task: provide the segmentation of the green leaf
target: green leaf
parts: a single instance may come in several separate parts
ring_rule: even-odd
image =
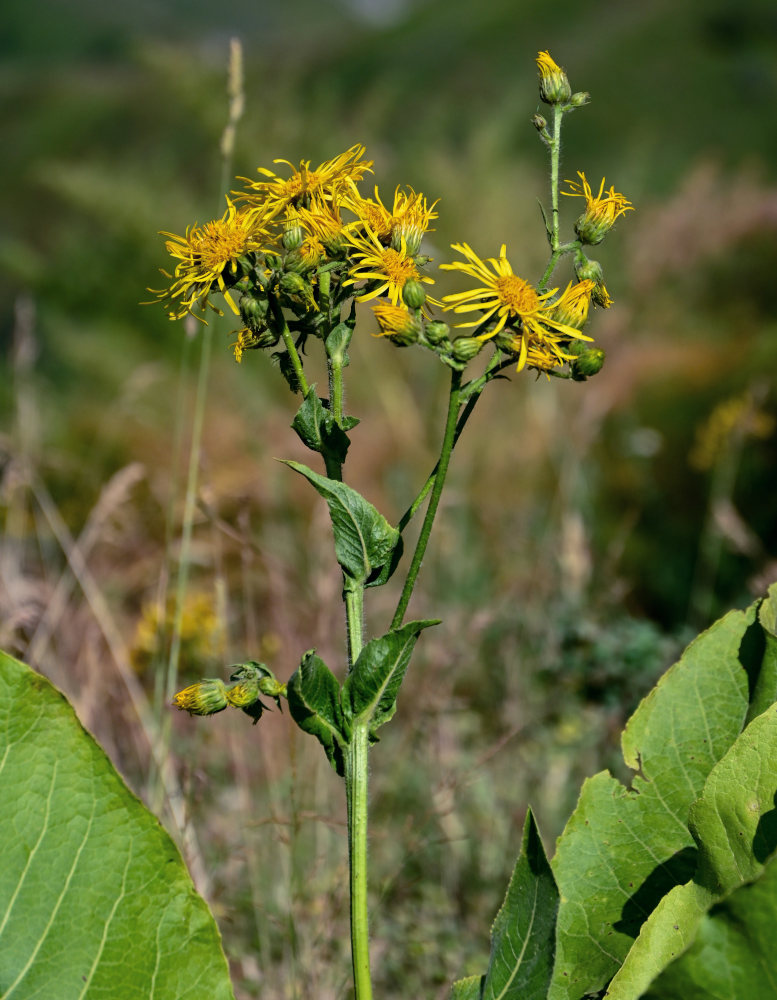
[[[310,388],[291,425],[305,445],[312,450],[321,454],[327,459],[332,459],[340,464],[344,464],[350,443],[349,437],[337,423],[331,411],[326,408],[316,392],[316,385]]]
[[[761,605],[758,612],[758,620],[762,630],[762,639],[764,646],[761,657],[760,669],[752,682],[751,703],[747,718],[748,722],[759,715],[777,700],[777,582],[769,588],[768,595]]]
[[[439,623],[439,620],[424,620],[409,623],[378,638],[370,640],[363,648],[343,686],[343,707],[352,719],[367,719],[370,723],[370,735],[374,736],[376,730],[393,716],[396,709],[396,699],[418,636],[423,629]]]
[[[482,995],[481,990],[484,977],[480,976],[471,976],[457,981],[453,984],[450,996],[450,1000],[481,1000]]]
[[[399,538],[399,534],[377,510],[357,492],[343,483],[317,474],[301,463],[286,460],[284,463],[305,477],[328,503],[334,531],[336,557],[348,580],[354,585],[364,584],[379,573],[383,566],[388,563]]]
[[[552,865],[560,892],[556,965],[549,1000],[570,1000],[600,989],[616,974],[646,918],[673,887],[689,881],[696,867],[697,847],[688,827],[688,812],[716,763],[724,756],[740,733],[748,707],[748,676],[741,659],[749,660],[753,634],[759,632],[754,605],[745,612],[731,612],[696,639],[639,706],[624,731],[622,743],[626,764],[638,771],[628,790],[606,771],[585,782],[576,809],[560,838]]]
[[[315,736],[322,745],[332,766],[340,776],[344,775],[343,747],[348,741],[349,736],[340,701],[340,685],[325,663],[311,650],[305,654],[300,665],[287,683],[287,697],[291,716],[302,730]]]
[[[336,325],[327,336],[325,344],[327,354],[338,367],[345,368],[350,364],[347,350],[353,335],[355,317]]]
[[[614,1000],[638,1000],[653,982],[650,995],[661,998],[698,996],[753,997],[773,995],[773,991],[747,993],[746,983],[764,982],[764,969],[757,958],[767,956],[772,977],[777,984],[772,942],[771,952],[762,946],[773,935],[777,897],[769,901],[763,885],[754,894],[736,892],[761,879],[767,862],[777,848],[777,705],[773,705],[746,728],[720,762],[711,770],[702,793],[690,809],[690,827],[697,844],[699,860],[693,881],[671,892],[649,917],[607,993]],[[718,957],[718,971],[726,965],[730,971],[717,984],[717,993],[687,992],[684,984],[695,981],[713,983],[708,974],[709,944],[723,948],[723,938],[731,939],[731,954]],[[760,899],[759,911],[734,918],[750,897]],[[754,953],[744,964],[746,968],[735,972],[742,954],[747,955],[747,940],[752,940]],[[777,888],[773,874],[764,884]],[[731,986],[738,979],[743,989]],[[668,983],[680,984],[670,989]]]
[[[482,990],[482,1000],[545,1000],[553,971],[556,923],[559,903],[559,895],[532,812],[529,810],[525,821],[521,852],[516,863],[505,898],[492,927],[491,955]]]
[[[643,996],[648,1000],[732,1000],[769,998],[777,996],[777,968],[775,964],[774,928],[777,924],[777,858],[772,858],[757,881],[742,886],[712,908],[701,921],[696,938],[690,948],[661,975]]]
[[[5,654],[0,654],[0,837],[3,859],[0,869],[0,995],[6,1000],[50,997],[59,1000],[154,1000],[229,1000],[233,995],[217,927],[203,899],[196,893],[176,846],[157,821],[128,789],[100,747],[81,726],[67,700],[45,678]]]

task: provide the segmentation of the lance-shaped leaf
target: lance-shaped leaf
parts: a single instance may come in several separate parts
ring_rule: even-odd
[[[556,965],[549,1000],[573,1000],[602,988],[617,972],[646,918],[673,887],[689,881],[696,867],[697,847],[688,827],[688,813],[713,768],[739,736],[748,708],[748,680],[757,674],[764,646],[753,606],[745,612],[731,612],[695,640],[640,705],[625,728],[622,741],[625,760],[637,772],[628,790],[606,771],[585,782],[577,807],[560,838],[552,865],[560,893]]]
[[[439,623],[438,620],[424,620],[409,623],[378,638],[372,639],[365,645],[346,679],[343,689],[343,707],[352,719],[367,719],[370,724],[370,733],[373,737],[376,730],[393,716],[396,709],[396,699],[418,636],[423,629]]]
[[[695,997],[756,997],[777,995],[777,967],[774,963],[774,936],[777,896],[768,896],[777,890],[777,876],[765,869],[777,846],[777,705],[773,705],[746,728],[720,762],[711,770],[699,799],[691,806],[689,823],[698,848],[698,866],[692,882],[672,890],[648,918],[607,993],[614,1000],[636,1000],[644,995],[665,1000],[688,1000]]]
[[[305,445],[312,450],[321,454],[326,459],[332,459],[340,464],[344,464],[350,443],[349,437],[338,424],[330,410],[325,407],[316,392],[316,386],[312,384],[291,425]]]
[[[378,511],[355,490],[343,483],[317,474],[304,465],[293,461],[283,462],[305,477],[326,501],[329,507],[334,533],[336,557],[346,576],[346,583],[363,584],[379,574],[383,566],[389,561],[400,535]]]
[[[230,1000],[233,996],[217,927],[203,899],[197,894],[175,845],[156,819],[127,788],[100,747],[81,726],[67,700],[46,679],[10,657],[0,653],[0,841],[3,858],[0,868],[0,995],[6,1000],[49,997],[58,1000],[109,997],[125,1000]]]
[[[325,663],[311,650],[305,654],[299,667],[288,681],[287,694],[290,714],[300,728],[316,737],[322,745],[332,766],[341,777],[344,773],[343,748],[348,743],[348,731],[340,700],[340,685]]]

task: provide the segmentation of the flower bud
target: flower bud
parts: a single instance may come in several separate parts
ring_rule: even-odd
[[[589,348],[576,357],[570,364],[570,372],[573,380],[578,381],[584,381],[590,376],[597,374],[601,369],[604,363],[605,357],[605,352],[599,348]]]
[[[465,337],[456,338],[452,344],[452,354],[455,360],[461,362],[467,362],[476,356],[484,346],[484,342],[476,337]]]
[[[373,312],[380,328],[380,334],[387,337],[398,346],[408,346],[418,341],[421,328],[421,322],[403,306],[396,306],[388,302],[380,302],[373,307]]]
[[[252,332],[257,333],[263,330],[266,325],[265,321],[268,310],[268,302],[266,298],[258,298],[248,293],[244,293],[239,300],[239,308],[241,317],[247,328]]]
[[[408,307],[412,309],[421,309],[426,300],[426,294],[425,290],[420,282],[414,279],[409,279],[404,284],[402,292],[403,300]]]
[[[228,703],[225,685],[220,679],[206,679],[193,684],[176,694],[171,703],[181,710],[185,710],[191,715],[209,715],[217,713],[225,709]]]
[[[572,90],[564,70],[556,64],[547,51],[539,53],[536,59],[539,71],[539,85],[540,97],[543,102],[553,105],[560,104],[568,104],[572,95]]]
[[[449,338],[450,328],[447,323],[440,321],[432,321],[425,324],[424,333],[426,340],[433,346],[439,346],[445,343]]]
[[[287,220],[281,242],[284,249],[288,251],[296,250],[302,245],[304,238],[304,232],[297,217]]]
[[[281,277],[279,283],[280,289],[284,293],[291,299],[304,304],[307,307],[317,311],[318,308],[313,297],[312,286],[300,275],[294,272],[285,272]]]
[[[590,94],[587,92],[578,92],[573,94],[569,102],[569,106],[572,108],[579,108],[584,106],[590,102]]]

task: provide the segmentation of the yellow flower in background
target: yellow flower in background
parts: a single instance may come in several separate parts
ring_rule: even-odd
[[[697,427],[695,441],[689,457],[691,465],[701,471],[707,471],[714,466],[734,440],[738,437],[740,441],[747,437],[763,439],[770,437],[775,429],[775,418],[758,406],[751,392],[724,400],[716,406],[704,423]]]
[[[284,178],[267,168],[261,167],[257,170],[265,179],[254,181],[248,178],[238,178],[246,182],[248,191],[238,195],[250,204],[268,205],[280,210],[291,204],[297,207],[309,207],[315,200],[330,201],[336,198],[339,187],[353,188],[366,172],[371,171],[373,161],[362,159],[366,149],[359,143],[343,153],[311,170],[310,161],[300,161],[299,167],[295,167],[290,161],[279,159],[272,161],[277,164],[284,164],[291,169],[290,177]]]
[[[376,186],[373,199],[356,196],[348,200],[348,206],[375,235],[382,244],[400,250],[404,241],[408,253],[413,256],[419,252],[423,236],[429,229],[430,222],[438,217],[435,211],[436,201],[430,205],[423,193],[416,193],[412,187],[405,190],[397,185],[391,210],[384,204]]]
[[[215,311],[221,312],[208,300],[214,289],[221,292],[234,313],[238,314],[238,309],[227,288],[225,277],[238,277],[238,262],[245,254],[264,251],[269,238],[268,225],[275,212],[240,209],[227,197],[227,209],[223,217],[201,226],[195,225],[189,228],[184,236],[163,232],[162,236],[167,236],[166,247],[171,256],[178,261],[172,274],[162,269],[162,273],[171,281],[169,288],[155,292],[159,301],[166,304],[171,319],[177,319],[188,313],[192,314],[195,307],[202,309],[210,305]]]
[[[575,223],[575,231],[583,243],[593,245],[598,244],[612,228],[616,220],[627,211],[633,210],[633,205],[621,194],[616,192],[612,186],[606,192],[604,188],[605,178],[601,182],[598,194],[594,196],[591,188],[583,172],[578,171],[579,183],[567,180],[572,190],[560,192],[564,195],[574,197],[583,197],[586,203],[585,210]]]
[[[481,286],[468,291],[443,296],[444,306],[458,314],[476,311],[481,314],[473,321],[456,324],[461,327],[476,327],[494,318],[495,326],[478,337],[483,340],[494,338],[509,324],[512,328],[500,341],[500,345],[507,344],[518,357],[518,371],[527,365],[547,369],[563,363],[572,357],[563,349],[570,339],[591,340],[576,328],[555,318],[553,297],[557,289],[539,295],[530,283],[514,274],[503,243],[498,258],[481,259],[467,243],[452,245],[466,260],[440,265],[443,269],[460,271],[482,282]]]
[[[557,65],[548,52],[538,52],[536,60],[539,72],[540,97],[546,104],[566,104],[572,96],[571,86],[563,69]]]
[[[384,246],[372,230],[366,229],[364,233],[352,232],[347,233],[348,243],[357,251],[351,256],[354,263],[349,270],[350,277],[342,284],[349,285],[361,281],[378,282],[376,286],[355,296],[357,301],[365,301],[386,294],[393,306],[399,305],[405,284],[409,281],[433,283],[433,279],[420,274],[414,259],[407,251],[404,241],[399,250]]]

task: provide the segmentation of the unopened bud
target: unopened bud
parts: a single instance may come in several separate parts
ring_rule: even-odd
[[[577,356],[570,364],[570,372],[573,380],[579,381],[583,381],[599,372],[604,364],[605,356],[605,352],[599,348],[589,348]]]
[[[268,302],[266,298],[258,298],[248,293],[244,293],[239,300],[239,308],[241,317],[247,328],[252,332],[257,333],[265,328],[265,321],[268,310]]]
[[[402,292],[403,300],[408,307],[412,309],[420,309],[424,304],[426,300],[426,294],[425,290],[420,282],[414,279],[409,279],[404,284]]]
[[[579,108],[584,106],[590,102],[590,94],[587,92],[578,92],[573,94],[569,102],[569,106],[572,108]]]
[[[449,338],[450,328],[448,324],[441,321],[432,321],[427,323],[424,328],[424,334],[427,341],[433,346],[438,346],[445,343]]]
[[[484,346],[483,341],[476,337],[460,337],[452,342],[452,354],[455,360],[461,362],[467,362],[476,356]]]

